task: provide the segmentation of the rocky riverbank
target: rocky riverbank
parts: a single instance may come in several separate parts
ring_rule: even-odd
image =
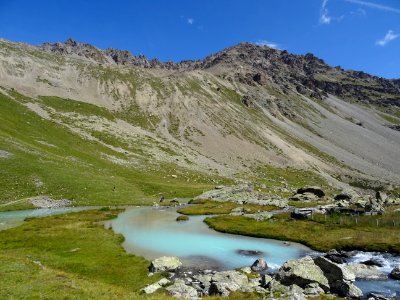
[[[396,295],[382,295],[378,293],[370,293],[365,296],[355,284],[355,279],[374,280],[388,280],[389,277],[379,269],[380,261],[372,259],[361,263],[350,263],[353,252],[338,252],[333,250],[325,254],[316,256],[306,256],[302,258],[288,261],[281,266],[277,272],[269,272],[268,265],[262,258],[256,260],[253,265],[234,270],[223,271],[219,272],[211,270],[191,271],[181,271],[182,264],[177,257],[161,257],[151,262],[149,277],[156,272],[169,272],[170,276],[161,280],[142,289],[142,293],[149,294],[163,288],[170,296],[187,299],[199,299],[205,296],[218,296],[227,297],[233,292],[256,293],[265,299],[306,299],[323,296],[329,299],[340,297],[348,299],[367,299],[371,300],[398,299]],[[399,279],[400,270],[397,265],[389,275],[392,279]]]

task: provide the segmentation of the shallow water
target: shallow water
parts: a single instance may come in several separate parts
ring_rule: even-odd
[[[16,227],[22,224],[26,218],[39,217],[43,217],[52,215],[61,214],[97,208],[95,207],[65,207],[63,208],[53,208],[51,209],[47,208],[26,210],[8,211],[4,212],[0,212],[0,230],[3,230],[11,228]]]
[[[388,275],[395,266],[400,265],[400,256],[394,255],[387,253],[365,252],[360,251],[350,259],[349,264],[357,263],[361,263],[368,260],[373,259],[380,261],[383,265],[382,267],[378,267],[382,272]],[[385,295],[390,296],[400,296],[400,282],[396,280],[389,279],[384,281],[377,281],[357,280],[356,284],[363,292],[365,295],[371,292],[379,292]]]
[[[175,222],[176,217],[180,215],[173,209],[157,209],[149,207],[128,208],[114,220],[107,221],[106,226],[111,226],[115,232],[122,234],[125,238],[123,245],[127,252],[143,256],[150,260],[163,255],[172,255],[180,257],[186,267],[190,268],[226,270],[244,266],[249,266],[259,257],[265,258],[271,271],[275,271],[287,260],[317,253],[300,244],[294,243],[285,244],[281,241],[220,233],[208,228],[203,221],[206,216],[191,216],[188,222]],[[25,218],[40,217],[99,208],[97,207],[68,207],[53,209],[40,209],[0,212],[0,231],[21,225]],[[364,295],[370,292],[378,292],[383,294],[400,296],[400,282],[395,280],[377,281],[359,281],[355,284],[362,289]],[[383,267],[379,268],[387,275],[395,266],[400,264],[400,256],[383,253],[359,252],[352,257],[349,263],[360,263],[369,259],[374,258],[383,262]],[[238,253],[237,250],[245,250],[262,251],[262,255],[247,256]]]
[[[141,255],[148,259],[152,259],[164,255],[171,255],[178,256],[186,266],[194,266],[205,268],[230,269],[245,266],[249,266],[259,257],[264,257],[271,269],[276,269],[287,260],[301,257],[312,250],[300,244],[294,243],[287,245],[280,241],[247,237],[221,233],[211,230],[203,221],[206,216],[191,216],[187,222],[175,222],[176,218],[179,214],[173,209],[136,208],[132,208],[119,215],[117,219],[111,220],[110,223],[114,231],[123,235],[125,239],[123,246],[128,252]],[[256,250],[264,253],[261,255],[248,256],[237,253],[238,250]]]

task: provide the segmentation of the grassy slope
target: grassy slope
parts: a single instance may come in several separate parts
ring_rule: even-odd
[[[325,219],[323,215],[315,215],[313,220],[294,220],[287,214],[278,215],[274,220],[259,222],[248,218],[228,216],[219,216],[205,219],[205,222],[212,228],[218,231],[251,236],[284,240],[288,240],[301,243],[319,251],[325,251],[333,249],[376,251],[388,251],[396,253],[400,253],[400,249],[399,224],[400,218],[398,213],[391,213],[381,216],[368,216],[358,217],[356,225],[355,217],[337,216],[332,216]],[[377,226],[376,219],[379,219],[379,226]],[[393,219],[396,223],[393,227]]]
[[[0,93],[0,149],[14,154],[9,158],[0,158],[0,210],[26,208],[30,206],[24,199],[28,197],[44,194],[50,195],[56,198],[65,198],[74,200],[74,205],[131,204],[145,204],[158,199],[154,195],[162,192],[167,197],[191,197],[211,187],[208,176],[190,171],[187,176],[196,178],[197,182],[181,177],[167,181],[164,177],[180,169],[173,165],[163,164],[157,172],[148,172],[115,164],[103,158],[103,153],[124,159],[124,154],[116,152],[96,142],[85,139],[50,120],[43,119],[20,103]],[[91,113],[87,106],[84,113],[99,114],[97,106]],[[34,181],[39,181],[44,184],[40,187]],[[181,172],[186,174],[187,169]],[[20,98],[21,102],[27,100]],[[11,204],[4,206],[5,202]]]

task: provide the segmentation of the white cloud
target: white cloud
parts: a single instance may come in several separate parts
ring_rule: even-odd
[[[348,2],[352,3],[357,4],[371,8],[385,11],[390,12],[399,13],[400,15],[400,9],[391,7],[389,6],[378,4],[376,3],[359,0],[345,0]]]
[[[274,49],[280,49],[280,45],[278,43],[272,42],[265,40],[259,40],[254,44],[261,46],[267,46]]]
[[[192,18],[188,18],[187,21],[188,24],[192,25],[194,23],[194,19]]]
[[[320,24],[330,24],[332,20],[332,17],[329,16],[329,12],[327,8],[327,6],[328,0],[323,0],[322,3],[320,12],[320,16],[319,20]]]
[[[367,12],[363,9],[362,8],[358,8],[356,11],[352,11],[351,10],[350,15],[355,16],[359,16],[363,17],[367,16]]]
[[[388,43],[396,39],[400,36],[399,34],[394,33],[394,31],[390,30],[389,30],[384,37],[385,38],[379,39],[381,40],[376,41],[376,45],[384,47],[382,46],[384,46]]]

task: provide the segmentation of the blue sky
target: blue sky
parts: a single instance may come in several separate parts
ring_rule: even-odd
[[[62,41],[72,37],[79,41],[91,43],[100,48],[110,47],[129,50],[135,54],[143,54],[150,58],[156,57],[163,61],[170,60],[197,59],[244,41],[271,45],[298,54],[313,53],[333,66],[340,65],[347,69],[362,70],[375,75],[391,78],[400,78],[400,0],[228,0],[146,0],[128,1],[116,0],[110,1],[60,0],[56,1],[32,0],[0,0],[0,38],[35,44]]]

